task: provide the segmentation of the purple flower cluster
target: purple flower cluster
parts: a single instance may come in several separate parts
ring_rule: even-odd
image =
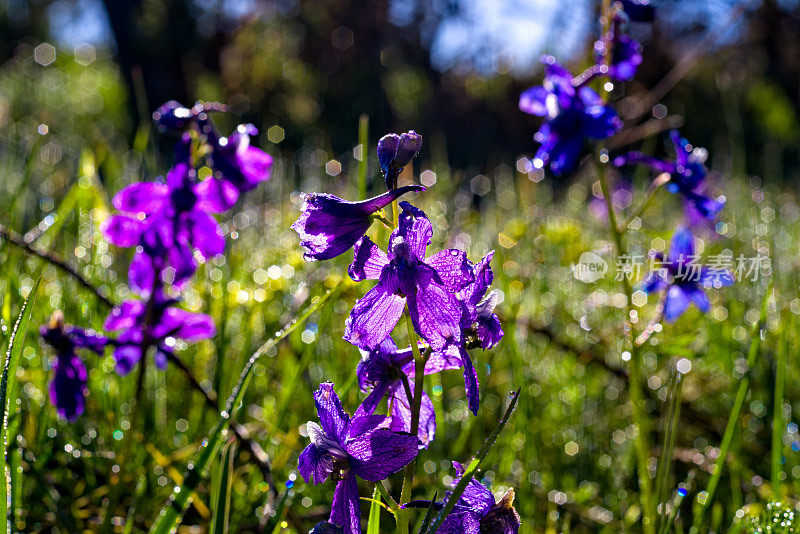
[[[156,366],[162,369],[173,355],[178,340],[191,343],[212,337],[216,330],[211,316],[187,311],[179,307],[179,293],[196,271],[198,259],[206,260],[225,252],[225,238],[214,216],[233,208],[241,193],[249,191],[270,177],[272,157],[250,144],[250,136],[257,132],[252,125],[241,125],[228,137],[220,137],[207,113],[225,109],[217,104],[200,103],[189,109],[173,101],[163,105],[152,116],[160,128],[178,133],[175,163],[163,180],[134,183],[119,191],[111,202],[118,212],[105,221],[102,230],[109,242],[121,248],[136,247],[128,272],[129,287],[142,299],[126,301],[113,308],[105,322],[104,330],[119,333],[115,338],[88,334],[77,328],[42,327],[43,339],[57,350],[58,356],[50,398],[62,417],[72,420],[82,412],[86,387],[86,369],[75,353],[75,348],[89,348],[100,355],[108,345],[113,347],[117,373],[128,374],[152,347]],[[210,176],[200,181],[196,168],[205,163],[214,171]],[[204,161],[194,155],[203,154]]]
[[[305,195],[300,217],[293,225],[308,261],[333,258],[352,248],[355,254],[347,272],[354,281],[375,280],[375,285],[355,304],[345,323],[344,338],[363,353],[356,370],[361,390],[366,396],[351,420],[342,410],[331,384],[322,384],[315,395],[321,426],[310,422],[306,428],[312,443],[300,454],[299,469],[305,480],[320,484],[330,477],[337,483],[329,521],[317,526],[318,532],[339,528],[347,534],[360,534],[357,477],[370,481],[381,481],[414,459],[419,449],[427,448],[436,435],[436,421],[433,403],[422,385],[422,376],[455,369],[463,370],[468,407],[477,414],[480,402],[478,377],[468,349],[495,347],[504,334],[495,310],[499,293],[489,290],[494,276],[490,267],[493,252],[474,265],[463,251],[450,249],[428,254],[433,235],[433,224],[423,211],[406,201],[395,204],[397,221],[384,250],[365,234],[375,219],[394,227],[381,210],[404,194],[425,191],[421,186],[396,187],[400,172],[420,150],[423,138],[413,131],[401,135],[391,134],[380,139],[377,152],[381,170],[388,192],[368,200],[353,203],[325,193]],[[410,321],[409,344],[400,349],[391,335],[405,313]],[[377,414],[383,399],[387,400],[387,416]]]

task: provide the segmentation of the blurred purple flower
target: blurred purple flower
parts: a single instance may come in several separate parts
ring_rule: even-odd
[[[324,483],[330,476],[336,483],[329,522],[342,529],[347,534],[360,534],[360,506],[357,482],[357,477],[373,482],[379,482],[403,468],[417,456],[419,440],[414,436],[395,432],[379,426],[384,422],[384,415],[371,415],[351,418],[342,408],[332,383],[322,383],[314,394],[315,402],[320,423],[308,422],[306,427],[311,443],[299,454],[298,469],[307,484],[313,479],[314,484]]]
[[[419,152],[422,146],[422,136],[412,130],[401,135],[393,134],[387,134],[379,140],[377,148],[377,153],[381,170],[388,190],[393,190],[397,188],[397,182],[399,175],[403,169]]]
[[[634,78],[636,72],[643,59],[641,45],[631,37],[620,32],[617,27],[603,38],[595,42],[594,49],[597,64],[603,64],[604,60],[608,62],[608,69],[606,75],[611,79],[617,81],[628,81]]]
[[[704,313],[710,311],[711,305],[704,291],[704,287],[723,287],[732,285],[735,281],[732,274],[728,269],[699,265],[696,261],[694,237],[688,229],[681,227],[673,234],[668,255],[665,259],[659,252],[653,255],[658,262],[658,268],[652,271],[644,281],[645,289],[648,294],[666,291],[666,298],[664,304],[664,318],[670,322],[675,321],[693,303]]]
[[[155,361],[158,368],[162,369],[166,367],[168,355],[173,353],[176,340],[180,339],[188,343],[192,343],[212,337],[215,333],[215,326],[212,318],[206,314],[194,313],[175,307],[177,299],[166,297],[161,290],[157,289],[148,301],[137,300],[124,302],[113,309],[105,321],[104,329],[111,331],[121,331],[120,335],[112,342],[115,346],[114,355],[117,363],[116,368],[119,375],[125,375],[142,359],[142,349],[151,346],[156,348]]]
[[[520,518],[513,506],[514,494],[513,489],[509,489],[497,503],[490,489],[473,478],[468,484],[452,511],[448,515],[438,530],[438,534],[518,534],[520,526]],[[404,507],[423,508],[429,508],[431,501],[416,500],[408,503]],[[464,472],[463,466],[454,460],[453,464],[458,476],[452,483],[453,488],[457,485]],[[434,504],[434,508],[441,509],[453,493],[448,491],[444,502]]]
[[[631,181],[627,179],[620,179],[612,187],[613,190],[611,194],[612,204],[616,210],[623,210],[629,207],[632,201],[633,185]],[[602,221],[607,221],[608,213],[606,202],[602,195],[598,196],[593,195],[589,202],[589,210],[593,216]]]
[[[87,370],[82,360],[76,353],[76,349],[88,349],[101,356],[108,342],[104,336],[72,326],[65,326],[60,312],[55,312],[47,325],[43,325],[40,329],[40,334],[45,342],[52,346],[57,353],[57,357],[53,366],[54,374],[49,386],[49,394],[50,402],[55,406],[59,416],[71,422],[76,420],[84,411],[87,388]]]
[[[713,219],[721,211],[725,204],[724,196],[714,200],[702,194],[707,171],[704,164],[707,157],[707,152],[699,147],[695,148],[674,129],[670,134],[676,157],[675,161],[669,161],[657,159],[637,151],[618,156],[614,159],[613,164],[618,167],[631,164],[642,164],[660,173],[667,173],[671,177],[666,186],[670,192],[679,194],[687,203],[691,203],[701,216],[707,219]]]
[[[360,238],[366,233],[373,221],[375,213],[404,194],[413,191],[425,191],[423,186],[412,185],[395,189],[381,195],[359,202],[346,201],[332,195],[317,193],[302,196],[304,201],[301,215],[291,226],[299,235],[301,240],[300,245],[305,250],[304,257],[308,262],[333,258],[351,249]]]
[[[474,280],[474,274],[464,252],[455,249],[445,250],[426,258],[425,253],[432,236],[432,226],[425,213],[407,202],[400,202],[401,212],[399,219],[399,226],[391,235],[387,255],[365,235],[355,244],[355,258],[349,268],[350,277],[356,281],[370,279],[379,281],[364,297],[357,301],[346,321],[344,339],[361,348],[374,349],[391,333],[407,305],[415,330],[434,350],[440,350],[449,342],[459,342],[461,337],[460,322],[464,306],[454,295]]]
[[[519,105],[521,111],[546,118],[533,139],[541,145],[533,161],[533,167],[540,169],[549,164],[552,172],[557,175],[570,170],[575,166],[585,138],[604,139],[616,133],[622,126],[622,122],[612,107],[605,105],[597,93],[587,86],[574,87],[572,74],[564,68],[551,56],[543,56],[542,60],[545,65],[545,77],[543,86],[532,87],[521,94]]]
[[[655,7],[651,4],[650,0],[620,0],[622,5],[622,9],[631,21],[638,22],[652,22],[655,17]]]

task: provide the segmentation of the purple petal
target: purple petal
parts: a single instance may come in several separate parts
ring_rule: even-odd
[[[577,163],[579,154],[583,144],[583,137],[580,135],[571,135],[573,136],[557,141],[548,151],[543,151],[547,145],[542,145],[537,153],[536,157],[549,164],[551,171],[557,176],[574,168]]]
[[[648,275],[644,282],[645,290],[648,294],[658,293],[665,290],[668,286],[668,284],[664,277],[663,273],[656,271],[648,274]]]
[[[194,273],[197,266],[191,248],[184,243],[174,243],[172,247],[168,249],[169,266],[174,269],[174,276],[172,282],[174,285],[179,287],[189,280]]]
[[[244,178],[244,182],[240,188],[241,191],[248,191],[253,189],[261,182],[269,180],[271,173],[271,169],[273,162],[273,158],[263,150],[250,146],[243,148],[237,149],[236,158],[241,173]]]
[[[141,346],[138,344],[131,344],[121,345],[116,348],[114,352],[114,357],[116,361],[116,372],[121,376],[126,376],[141,359]]]
[[[690,262],[695,255],[694,237],[688,229],[680,226],[674,233],[670,244],[668,260],[673,263],[681,263],[686,264]]]
[[[387,417],[379,414],[373,415],[364,415],[353,418],[347,430],[347,441],[357,439],[362,435],[373,431],[380,426],[385,426],[384,424],[386,421]]]
[[[678,285],[671,285],[668,291],[664,308],[664,317],[669,322],[675,321],[688,307],[690,303],[689,295]]]
[[[146,222],[129,216],[117,214],[110,217],[102,224],[101,229],[102,233],[110,243],[116,246],[124,248],[134,246],[138,244],[142,233],[147,224]]]
[[[410,203],[404,201],[399,204],[402,211],[399,217],[399,228],[393,232],[390,241],[390,250],[397,237],[401,237],[409,248],[410,252],[420,259],[425,258],[426,247],[430,243],[433,231],[431,223],[423,211],[411,205]]]
[[[417,331],[431,346],[435,350],[442,349],[449,340],[459,340],[461,335],[460,320],[463,313],[455,296],[444,287],[435,281],[435,273],[420,270],[415,293],[408,296],[408,307],[412,321]]]
[[[613,162],[614,166],[620,167],[625,165],[642,164],[651,168],[658,172],[673,174],[676,172],[675,163],[660,160],[647,155],[641,152],[629,152],[629,153],[622,155],[616,157]]]
[[[363,479],[374,482],[383,480],[404,467],[416,457],[418,449],[418,439],[414,436],[407,434],[396,433],[386,428],[378,428],[370,432],[365,433],[349,441],[345,445],[346,452],[351,456],[351,471]]]
[[[373,213],[385,207],[398,198],[410,192],[422,192],[426,190],[425,187],[418,185],[411,185],[397,188],[375,197],[359,202],[351,203],[356,206],[365,213]]]
[[[351,278],[355,281],[361,281],[367,279],[379,279],[384,267],[389,264],[389,257],[368,237],[363,235],[355,244],[353,261],[349,267],[348,272]]]
[[[708,313],[711,309],[711,305],[705,292],[699,287],[694,286],[686,289],[686,293],[690,299],[700,311],[704,313]]]
[[[145,302],[136,300],[138,301],[126,301],[113,308],[106,320],[103,328],[108,331],[127,330],[135,326],[143,315],[145,310]]]
[[[382,280],[362,298],[357,301],[345,323],[344,339],[353,344],[362,348],[372,349],[378,346],[390,334],[402,315],[406,302],[405,298],[389,290],[389,280]]]
[[[320,484],[326,481],[329,473],[323,464],[323,455],[326,453],[318,448],[313,444],[309,444],[302,452],[298,459],[298,470],[306,483],[309,483],[313,478],[313,484]]]
[[[320,384],[317,390],[314,394],[315,404],[322,428],[329,437],[336,438],[339,442],[344,441],[350,421],[350,417],[342,408],[339,398],[334,389],[334,384],[325,382]]]
[[[162,339],[168,336],[184,340],[188,343],[192,343],[212,337],[215,333],[214,321],[209,315],[190,312],[179,308],[169,307],[163,313],[158,324],[153,329],[153,336],[158,339]]]
[[[483,514],[495,505],[495,500],[493,494],[489,489],[474,478],[473,477],[467,485],[459,501],[459,505],[467,506]],[[453,464],[458,476],[453,482],[453,487],[459,482],[464,472],[463,466],[458,462],[454,461]]]
[[[222,213],[230,209],[236,204],[239,194],[239,190],[232,184],[229,181],[211,177],[196,185],[194,191],[198,199],[197,208],[209,213]]]
[[[112,200],[113,207],[122,212],[152,214],[157,212],[163,209],[169,197],[169,188],[166,184],[151,182],[140,182],[129,185],[118,192]]]
[[[501,340],[504,335],[504,332],[500,321],[496,314],[491,314],[488,316],[479,316],[477,320],[477,334],[481,343],[481,347],[485,349],[490,349],[497,345]]]
[[[361,534],[360,519],[360,503],[356,478],[355,476],[348,476],[337,483],[334,493],[331,512],[329,519],[330,522],[343,529],[344,534]]]
[[[400,136],[396,134],[392,133],[384,136],[379,140],[377,147],[377,153],[380,166],[383,172],[387,174],[390,165],[396,157],[398,148],[400,143]]]
[[[548,114],[546,99],[547,101],[548,92],[543,86],[536,86],[528,89],[520,95],[519,105],[519,109],[524,112],[538,116],[547,116]]]
[[[462,347],[461,352],[461,357],[463,364],[464,372],[465,386],[469,409],[476,415],[479,408],[480,398],[479,387],[479,383],[476,371],[469,355]]]
[[[225,239],[214,217],[198,209],[194,209],[187,214],[192,244],[201,254],[204,258],[208,259],[223,253],[225,248]]]
[[[584,136],[594,139],[603,139],[611,136],[621,129],[623,125],[621,120],[617,115],[615,110],[611,106],[593,105],[586,108],[582,127]]]
[[[434,268],[438,276],[437,282],[441,282],[448,291],[455,292],[459,291],[475,280],[475,276],[472,265],[467,258],[466,252],[455,249],[450,249],[441,251],[426,259],[425,263]]]
[[[412,420],[411,400],[408,399],[405,388],[400,385],[393,390],[391,404],[392,408],[391,415],[391,423],[388,429],[398,432],[410,433]],[[422,402],[420,408],[418,437],[420,441],[419,448],[427,448],[429,444],[433,441],[436,431],[436,423],[435,410],[432,402],[429,396],[423,391],[422,398]],[[415,391],[414,382],[410,381],[411,394]]]
[[[128,275],[129,284],[136,293],[142,296],[146,296],[151,293],[155,283],[157,274],[151,257],[143,252],[136,252],[129,266]]]
[[[374,385],[372,390],[355,412],[355,416],[360,417],[373,414],[389,388],[390,384],[388,380],[381,380]]]
[[[51,403],[56,407],[58,415],[70,422],[74,421],[83,413],[85,404],[85,396],[87,389],[87,373],[85,365],[79,357],[72,352],[59,354],[54,367],[54,375],[49,387],[49,395]]]

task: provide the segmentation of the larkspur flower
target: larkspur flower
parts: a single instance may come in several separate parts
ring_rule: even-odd
[[[606,37],[595,42],[594,49],[597,63],[602,64],[607,60],[607,68],[606,75],[611,79],[617,81],[628,81],[633,79],[637,70],[643,59],[641,45],[635,40],[629,36],[620,32],[618,28],[614,28]]]
[[[477,339],[481,348],[488,349],[497,345],[504,335],[499,319],[494,312],[499,296],[497,291],[489,291],[494,277],[490,264],[495,251],[490,251],[473,269],[473,276],[474,280],[463,289],[460,296],[466,304],[465,308],[466,312],[462,318],[462,328],[466,330],[474,328]]]
[[[206,260],[224,252],[225,241],[217,222],[209,212],[209,207],[218,204],[219,200],[214,195],[215,191],[201,188],[194,180],[194,171],[189,160],[189,137],[185,135],[179,147],[177,162],[167,175],[166,183],[152,182],[142,182],[131,184],[116,194],[111,204],[120,212],[112,216],[103,224],[103,233],[112,244],[122,247],[140,246],[129,268],[129,280],[133,288],[141,295],[149,294],[157,277],[165,274],[167,266],[174,269],[172,282],[179,285],[187,280],[194,272],[196,267],[192,252],[195,248]]]
[[[734,283],[733,275],[726,269],[699,265],[694,262],[697,258],[695,254],[694,237],[688,229],[680,227],[673,235],[667,258],[659,253],[653,256],[659,262],[658,268],[651,272],[645,280],[644,285],[648,294],[666,292],[663,312],[666,320],[672,322],[685,312],[692,302],[703,313],[710,311],[711,305],[704,291],[704,287],[720,287],[729,286]]]
[[[397,188],[397,181],[400,174],[403,169],[419,152],[422,146],[422,136],[412,130],[401,135],[393,134],[387,134],[379,140],[377,148],[377,153],[381,170],[388,190],[393,190]]]
[[[632,164],[642,164],[660,173],[666,173],[670,175],[670,179],[666,186],[670,192],[679,194],[687,203],[691,203],[704,218],[712,219],[721,211],[725,204],[724,196],[715,200],[708,197],[702,193],[707,172],[704,164],[708,153],[702,148],[694,147],[674,129],[670,134],[676,157],[675,161],[661,160],[639,152],[631,152],[616,157],[613,162],[616,167]]]
[[[305,195],[300,217],[291,226],[299,235],[301,240],[300,245],[305,250],[304,257],[307,261],[323,260],[333,258],[352,248],[355,244],[367,231],[375,218],[375,213],[406,193],[426,190],[421,186],[413,185],[399,188],[360,202],[350,202],[329,194],[316,193],[309,195]]]
[[[373,414],[384,397],[388,398],[391,409],[391,416],[387,420],[388,428],[395,431],[410,432],[412,415],[410,394],[413,399],[415,368],[411,346],[400,350],[390,335],[375,350],[362,352],[363,356],[357,367],[357,375],[362,392],[369,392],[356,413],[356,416]],[[419,419],[419,430],[420,448],[426,448],[434,438],[436,430],[435,410],[430,398],[423,390]],[[448,353],[440,351],[431,354],[425,364],[425,375],[431,375],[445,370],[456,369],[462,367],[462,362]]]
[[[115,347],[114,354],[117,372],[121,375],[127,374],[143,357],[142,351],[145,346],[155,346],[155,363],[161,369],[166,367],[169,354],[173,353],[175,341],[180,339],[188,343],[192,343],[212,337],[215,332],[214,320],[206,314],[190,312],[176,307],[177,299],[167,297],[161,289],[157,289],[148,301],[136,300],[126,301],[114,308],[105,321],[104,330],[122,332],[113,343]]]
[[[365,235],[355,245],[354,259],[349,268],[350,277],[356,281],[370,279],[379,281],[364,297],[357,301],[346,321],[344,338],[351,343],[365,349],[374,349],[390,334],[407,306],[416,332],[435,350],[441,350],[448,342],[461,341],[460,321],[464,305],[454,295],[475,279],[465,252],[453,249],[445,250],[426,258],[426,249],[432,237],[432,226],[425,213],[407,202],[400,202],[401,211],[398,228],[391,234],[387,255]]]
[[[533,161],[534,167],[540,169],[549,164],[552,173],[557,175],[570,170],[575,166],[585,138],[602,139],[609,137],[621,129],[622,123],[612,107],[605,105],[597,93],[587,86],[574,87],[572,75],[551,56],[543,56],[542,60],[545,65],[545,77],[543,86],[532,87],[521,94],[519,105],[521,111],[546,118],[533,140],[541,144]]]
[[[441,534],[518,534],[520,526],[520,517],[513,507],[514,491],[510,488],[497,503],[490,489],[473,478],[468,484],[452,511],[448,515],[436,533]],[[423,508],[429,508],[431,501],[417,500],[406,504],[406,507]],[[464,472],[464,467],[459,463],[454,461],[453,465],[456,470],[458,477],[452,484],[455,488]],[[453,492],[447,491],[445,502],[433,503],[435,509],[442,509]]]
[[[41,327],[40,333],[45,342],[52,346],[58,355],[53,366],[54,374],[49,386],[49,397],[51,402],[56,408],[58,415],[70,422],[74,421],[84,412],[87,387],[87,371],[82,359],[76,354],[76,349],[88,349],[99,355],[103,353],[108,341],[104,336],[75,327],[64,325],[63,315],[59,312],[54,312],[48,324]]]
[[[418,450],[418,439],[408,434],[394,432],[380,426],[384,421],[384,415],[371,415],[351,418],[343,409],[332,383],[322,383],[314,394],[315,402],[320,423],[308,422],[307,431],[311,442],[299,456],[298,469],[306,483],[322,484],[329,478],[336,482],[329,522],[343,529],[344,534],[360,534],[360,507],[357,478],[373,482],[381,481],[404,467],[415,458]]]

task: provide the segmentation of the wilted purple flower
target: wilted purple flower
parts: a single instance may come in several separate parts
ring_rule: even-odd
[[[115,347],[114,356],[117,363],[116,368],[119,375],[125,375],[142,359],[142,349],[152,345],[156,349],[155,360],[157,367],[161,369],[166,367],[168,355],[174,351],[175,340],[181,339],[188,343],[192,343],[212,337],[215,332],[214,320],[206,314],[194,313],[175,307],[177,300],[164,295],[162,290],[157,289],[148,301],[137,300],[124,302],[113,309],[107,318],[104,327],[107,331],[123,331],[113,343]]]
[[[202,130],[206,135],[211,148],[210,159],[215,175],[199,184],[199,189],[204,194],[212,195],[222,203],[215,208],[220,212],[231,208],[236,202],[240,193],[251,191],[261,182],[269,180],[274,159],[262,150],[250,145],[250,137],[259,133],[253,124],[239,125],[235,131],[227,137],[218,137],[211,123],[203,123]]]
[[[106,338],[98,334],[75,327],[64,325],[63,317],[60,312],[55,312],[47,325],[40,328],[40,333],[45,342],[52,346],[57,353],[57,358],[53,366],[54,375],[49,387],[49,395],[51,403],[56,407],[59,416],[69,421],[74,421],[83,413],[85,405],[84,399],[87,389],[87,370],[82,360],[76,353],[76,349],[88,349],[101,356],[108,342]]]
[[[300,245],[305,251],[304,257],[308,262],[333,258],[349,250],[366,232],[372,223],[376,212],[408,192],[426,190],[421,186],[413,185],[395,189],[381,195],[359,202],[346,201],[329,194],[316,193],[304,196],[301,216],[291,226],[299,235],[301,240]]]
[[[554,174],[558,175],[573,168],[576,163],[585,138],[604,139],[616,133],[622,126],[622,122],[612,107],[605,105],[597,93],[587,86],[574,87],[572,74],[564,68],[551,56],[543,56],[542,60],[545,65],[545,77],[543,86],[532,87],[521,94],[519,105],[521,111],[546,118],[533,139],[541,145],[533,161],[533,167],[540,169],[549,164],[550,168]]]
[[[336,483],[329,522],[343,529],[346,534],[360,534],[360,506],[357,482],[357,476],[368,481],[377,482],[400,470],[417,456],[418,439],[408,434],[398,433],[379,426],[386,419],[380,415],[373,415],[351,418],[342,408],[332,383],[321,383],[314,397],[320,424],[308,422],[306,427],[311,442],[299,456],[298,469],[307,484],[313,479],[314,484],[324,483],[330,476]]]
[[[478,341],[481,347],[485,349],[493,348],[502,338],[504,334],[498,317],[494,312],[499,295],[495,290],[487,293],[493,280],[493,272],[489,264],[495,251],[491,251],[473,268],[474,280],[462,291],[461,296],[466,304],[466,312],[462,320],[462,328],[469,329],[474,326]]]
[[[392,190],[397,188],[397,182],[399,175],[404,167],[418,154],[422,146],[422,136],[412,130],[401,135],[393,134],[388,134],[381,138],[378,143],[377,152],[379,162],[387,188],[387,189]]]
[[[618,167],[630,164],[643,164],[660,173],[667,173],[671,177],[666,186],[670,192],[680,194],[685,201],[692,204],[705,219],[712,219],[721,211],[725,204],[724,197],[714,200],[705,196],[701,193],[707,173],[704,163],[707,157],[705,149],[694,147],[674,129],[670,134],[676,157],[675,161],[660,160],[639,152],[632,152],[616,157],[612,163]]]
[[[620,0],[622,5],[622,9],[631,21],[640,22],[653,22],[655,15],[655,7],[650,2],[650,0]]]
[[[400,202],[401,212],[399,219],[399,226],[391,235],[387,255],[365,235],[355,244],[355,257],[349,269],[350,277],[356,281],[370,279],[379,281],[364,297],[357,301],[346,321],[344,339],[362,348],[373,349],[389,336],[407,305],[415,330],[435,350],[440,350],[449,342],[457,342],[461,339],[460,321],[463,306],[454,295],[475,278],[465,252],[453,249],[445,250],[426,258],[425,253],[432,236],[432,226],[425,213],[407,202]]]
[[[520,516],[513,507],[514,493],[513,489],[509,489],[497,503],[490,489],[472,478],[455,506],[437,531],[438,534],[518,534],[520,526]],[[430,506],[430,501],[417,500],[406,503],[406,507],[426,508]],[[455,487],[463,474],[465,470],[460,463],[454,461],[453,464],[459,477],[451,483]],[[433,504],[436,509],[442,509],[453,492],[447,491],[445,502]]]
[[[695,263],[696,259],[693,234],[687,229],[681,227],[673,234],[667,259],[659,253],[653,255],[659,266],[645,278],[645,288],[648,293],[655,293],[666,291],[666,299],[664,303],[664,316],[667,321],[674,321],[693,303],[704,313],[710,311],[711,305],[703,289],[705,287],[723,287],[732,285],[735,281],[732,274],[728,269],[705,266]]]
[[[607,62],[608,69],[606,74],[610,79],[618,81],[627,81],[633,79],[637,70],[643,59],[641,45],[631,37],[620,32],[618,28],[614,28],[606,37],[595,42],[594,48],[597,64],[603,64]]]

